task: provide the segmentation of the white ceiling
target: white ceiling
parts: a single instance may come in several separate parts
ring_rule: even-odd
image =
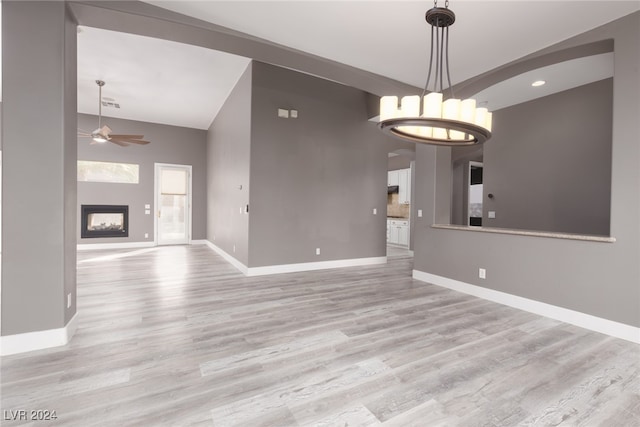
[[[203,129],[207,129],[248,64],[249,59],[221,52],[190,45],[87,27],[79,27],[78,42],[78,112],[98,115],[98,87],[95,82],[98,78],[106,83],[102,91],[103,98],[112,98],[121,108],[102,107],[103,116]]]
[[[359,68],[419,87],[423,86],[428,62],[428,26],[424,20],[424,13],[434,3],[427,1],[253,1],[165,1],[149,0],[148,3]],[[84,27],[78,38],[78,106],[80,112],[97,114],[97,78],[107,81],[102,95],[113,98],[122,105],[120,110],[103,109],[103,115],[204,129],[209,125],[247,64],[248,59],[183,44]],[[457,19],[450,32],[451,78],[455,84],[640,9],[640,1],[477,1],[452,0],[449,7],[456,12]],[[529,81],[523,90],[531,90]],[[551,85],[552,78],[542,77]],[[562,73],[553,77],[560,80]]]
[[[571,60],[529,71],[498,83],[474,95],[477,102],[487,106],[493,111],[590,83],[612,77],[614,69],[613,53],[606,53]],[[533,87],[532,83],[540,80],[545,81],[545,85]]]
[[[429,28],[424,19],[424,12],[434,4],[430,1],[218,1],[195,1],[147,0],[146,2],[291,47],[398,80],[419,87],[424,85],[428,63],[428,46]],[[456,14],[456,21],[450,31],[450,65],[453,83],[462,81],[640,9],[640,1],[477,1],[451,0],[450,7]]]

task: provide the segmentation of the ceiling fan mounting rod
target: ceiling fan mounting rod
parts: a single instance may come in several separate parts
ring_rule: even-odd
[[[101,80],[96,80],[96,83],[99,87],[99,124],[98,129],[102,128],[101,127],[101,111],[102,101],[102,97],[101,92],[102,94],[102,88],[105,84],[105,82]]]

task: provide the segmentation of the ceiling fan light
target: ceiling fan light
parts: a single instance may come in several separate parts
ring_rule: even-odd
[[[94,142],[101,143],[107,142],[107,139],[101,136],[94,136],[93,139]]]

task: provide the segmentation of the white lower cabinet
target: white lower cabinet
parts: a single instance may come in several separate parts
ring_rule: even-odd
[[[398,243],[399,245],[408,246],[409,242],[409,227],[407,226],[399,226],[398,229]]]
[[[389,219],[387,222],[387,242],[393,244],[405,246],[409,246],[409,221],[405,220],[396,220]]]

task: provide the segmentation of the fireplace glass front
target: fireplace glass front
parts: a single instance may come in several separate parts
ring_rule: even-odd
[[[128,237],[128,206],[124,205],[82,205],[81,210],[81,238],[110,237]]]

